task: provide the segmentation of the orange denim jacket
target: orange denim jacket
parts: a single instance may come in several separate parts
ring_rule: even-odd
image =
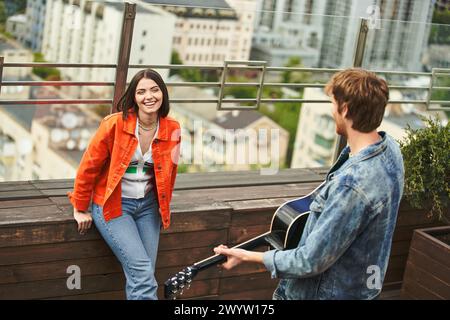
[[[136,123],[136,113],[130,110],[127,119],[123,121],[122,112],[112,114],[104,118],[83,156],[76,175],[73,192],[67,193],[71,203],[78,210],[87,211],[91,200],[98,205],[103,206],[103,212],[106,222],[122,215],[121,200],[121,180],[130,162],[138,143],[135,133]],[[158,134],[151,146],[154,165],[157,199],[160,207],[159,211],[164,229],[168,228],[170,224],[170,204],[176,176],[179,157],[181,134],[179,123],[170,117],[161,118],[159,120],[159,127]]]

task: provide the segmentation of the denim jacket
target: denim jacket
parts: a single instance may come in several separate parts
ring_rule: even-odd
[[[282,278],[274,294],[274,299],[373,299],[379,295],[387,267],[390,253],[393,234],[399,206],[403,191],[404,174],[403,161],[399,147],[393,139],[383,132],[378,132],[382,139],[362,150],[356,155],[349,157],[350,150],[348,145],[342,152],[327,176],[325,184],[317,193],[310,207],[310,212],[298,248],[283,251],[273,250],[264,253],[263,262],[273,278]]]

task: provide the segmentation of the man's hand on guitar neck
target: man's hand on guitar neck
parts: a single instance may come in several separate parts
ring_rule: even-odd
[[[263,252],[258,252],[250,251],[242,249],[234,248],[229,248],[224,245],[220,245],[214,248],[214,253],[227,256],[227,262],[221,265],[224,269],[229,270],[242,263],[243,262],[252,262],[263,263]]]

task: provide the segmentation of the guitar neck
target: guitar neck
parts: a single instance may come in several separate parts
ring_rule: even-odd
[[[270,231],[251,239],[231,248],[235,249],[239,249],[250,250],[264,244],[268,244],[267,238],[270,234]],[[227,260],[226,256],[217,254],[198,262],[191,266],[194,270],[199,271],[221,263],[223,263]]]

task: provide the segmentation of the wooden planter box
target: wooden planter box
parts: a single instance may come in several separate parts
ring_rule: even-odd
[[[445,300],[450,300],[450,226],[422,229],[415,230],[412,239],[402,285],[401,294],[401,298],[406,299],[422,299]]]

